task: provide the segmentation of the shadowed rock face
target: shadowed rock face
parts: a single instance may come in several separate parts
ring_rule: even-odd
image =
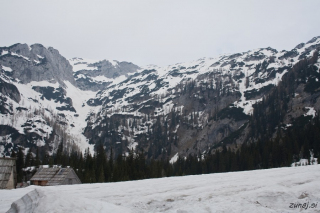
[[[32,81],[48,81],[53,83],[57,82],[64,86],[64,81],[68,81],[75,85],[75,81],[73,77],[72,67],[69,63],[64,57],[60,55],[58,51],[51,47],[47,48],[40,44],[35,44],[30,46],[30,47],[26,44],[16,44],[9,47],[0,48],[1,55],[0,60],[1,65],[12,68],[11,77],[15,79],[19,79],[23,83],[28,83]]]
[[[11,84],[10,84],[6,82],[1,79],[0,80],[0,93],[1,93],[5,96],[9,97],[16,102],[19,103],[21,98],[20,95],[19,91],[15,85]]]

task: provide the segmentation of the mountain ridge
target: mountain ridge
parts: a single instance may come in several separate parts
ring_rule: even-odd
[[[204,58],[191,62],[175,64],[160,68],[156,66],[140,67],[129,62],[120,62],[112,60],[89,61],[79,58],[67,60],[52,48],[46,48],[39,44],[29,46],[20,44],[0,48],[1,80],[1,141],[1,152],[7,154],[21,145],[33,149],[40,147],[54,154],[58,143],[65,141],[69,150],[78,148],[82,150],[89,146],[92,151],[95,144],[102,142],[109,152],[112,146],[116,154],[126,154],[132,149],[145,151],[148,158],[158,158],[173,157],[178,153],[182,156],[199,152],[204,153],[209,152],[234,134],[238,134],[238,138],[233,140],[231,144],[240,144],[247,140],[251,127],[249,121],[254,112],[254,105],[263,101],[273,88],[277,87],[285,75],[292,72],[294,65],[306,59],[314,58],[310,65],[320,68],[318,60],[313,54],[320,46],[320,37],[315,37],[306,43],[302,43],[289,51],[278,51],[269,47],[252,50],[246,52],[225,55],[214,58]],[[319,93],[311,86],[309,93],[300,88],[297,96],[306,96],[310,93]],[[303,108],[310,107],[317,112],[320,107],[316,100],[314,104],[306,105],[299,103]],[[31,118],[33,114],[39,116],[41,127]],[[4,131],[7,127],[19,130],[9,137],[10,130]],[[301,115],[303,110],[297,110],[295,116]],[[287,118],[283,125],[289,125],[291,121]],[[316,82],[317,77],[307,78]]]

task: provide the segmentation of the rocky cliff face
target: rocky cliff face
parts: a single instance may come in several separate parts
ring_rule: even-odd
[[[68,81],[75,85],[76,83],[73,76],[72,67],[69,63],[64,57],[60,55],[58,51],[51,47],[46,48],[40,44],[36,44],[29,46],[26,44],[16,44],[9,47],[4,47],[0,48],[0,63],[5,69],[3,70],[7,71],[7,75],[23,83],[28,83],[32,81],[47,81],[53,83],[57,82],[62,85],[64,85],[64,81]]]
[[[83,90],[89,90],[96,91],[101,90],[105,88],[109,85],[115,82],[118,82],[125,79],[130,73],[134,73],[141,68],[129,62],[123,62],[104,60],[99,61],[93,60],[88,60],[80,58],[74,58],[69,60],[73,67],[74,75],[76,81],[79,88]]]

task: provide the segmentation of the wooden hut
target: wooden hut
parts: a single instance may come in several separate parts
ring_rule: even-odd
[[[0,189],[14,189],[17,183],[16,161],[16,159],[14,158],[0,158]]]
[[[39,169],[35,174],[30,180],[33,185],[45,186],[64,185],[81,184],[80,180],[72,168],[39,168]]]

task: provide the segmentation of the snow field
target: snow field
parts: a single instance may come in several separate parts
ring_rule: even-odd
[[[173,212],[177,213],[188,212],[256,212],[320,212],[320,204],[315,208],[302,209],[290,208],[291,203],[320,203],[320,193],[319,189],[320,185],[320,165],[315,165],[311,166],[296,167],[225,173],[155,179],[112,183],[87,184],[77,185],[46,187],[40,187],[32,186],[22,189],[0,191],[0,212],[6,212],[10,207],[10,203],[36,188],[42,196],[39,200],[38,205],[34,208],[33,212],[146,212]]]

